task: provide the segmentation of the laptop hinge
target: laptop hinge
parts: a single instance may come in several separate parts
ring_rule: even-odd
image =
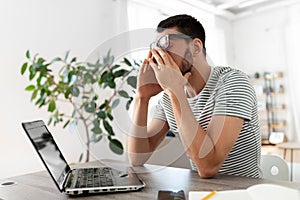
[[[60,186],[63,191],[65,191],[65,189],[68,183],[69,178],[72,173],[73,170],[72,169],[67,172],[66,177],[65,175],[62,183],[61,186]]]

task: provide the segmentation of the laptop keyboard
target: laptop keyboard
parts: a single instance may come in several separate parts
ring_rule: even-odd
[[[105,168],[92,168],[82,169],[78,170],[76,185],[76,188],[97,187],[113,186],[112,173],[112,169],[108,167],[103,167]]]

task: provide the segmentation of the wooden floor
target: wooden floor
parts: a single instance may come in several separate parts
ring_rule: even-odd
[[[262,147],[262,154],[277,155],[285,159],[288,162],[290,162],[291,155],[289,150],[287,150],[285,158],[284,158],[284,154],[282,149],[280,149],[277,147],[273,145],[265,145],[263,146]],[[300,163],[300,150],[294,150],[293,153],[293,162],[298,163]]]

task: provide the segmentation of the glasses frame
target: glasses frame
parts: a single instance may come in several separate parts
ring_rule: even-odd
[[[186,39],[193,39],[189,36],[184,34],[168,34],[166,35],[165,35],[161,37],[156,41],[155,41],[150,44],[150,48],[151,50],[156,48],[157,47],[162,48],[160,49],[167,50],[170,46],[170,42],[171,38],[180,38],[188,40]],[[162,39],[166,39],[167,43],[167,47],[163,47],[160,43]]]

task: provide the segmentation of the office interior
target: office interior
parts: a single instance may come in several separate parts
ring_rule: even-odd
[[[266,93],[272,93],[272,102],[276,99],[274,124],[275,128],[270,131],[284,133],[284,141],[293,142],[300,142],[300,89],[299,78],[300,70],[299,66],[300,38],[300,0],[241,0],[237,1],[213,0],[167,0],[163,1],[155,0],[144,1],[134,0],[93,0],[83,1],[79,0],[47,1],[29,0],[25,1],[11,0],[0,0],[0,19],[1,35],[0,40],[1,70],[1,114],[0,149],[1,165],[0,178],[4,178],[39,171],[44,169],[21,127],[21,122],[37,119],[48,120],[49,115],[46,109],[38,109],[30,100],[31,94],[24,90],[30,81],[19,73],[25,58],[25,51],[29,50],[50,59],[62,55],[69,50],[71,55],[76,57],[80,60],[85,60],[95,48],[106,41],[126,32],[149,28],[154,29],[161,20],[172,15],[185,13],[196,17],[203,25],[206,30],[207,39],[206,43],[208,56],[212,66],[230,66],[240,69],[249,75],[257,92],[260,112],[264,113],[261,120],[264,137],[270,133],[266,120]],[[79,128],[75,130],[59,126],[49,126],[69,163],[77,162],[80,154],[85,148]],[[109,150],[105,140],[92,146],[91,160],[103,159],[128,160],[126,153],[122,155],[116,155]],[[294,181],[300,181],[300,157],[300,152],[294,151]],[[263,153],[276,154],[283,157],[283,151],[275,145],[263,145]],[[116,133],[126,148],[126,134],[122,130]],[[274,85],[266,87],[266,78]],[[140,58],[145,52],[141,51],[136,54]],[[290,163],[289,151],[285,162]],[[125,125],[127,120],[121,120]]]

